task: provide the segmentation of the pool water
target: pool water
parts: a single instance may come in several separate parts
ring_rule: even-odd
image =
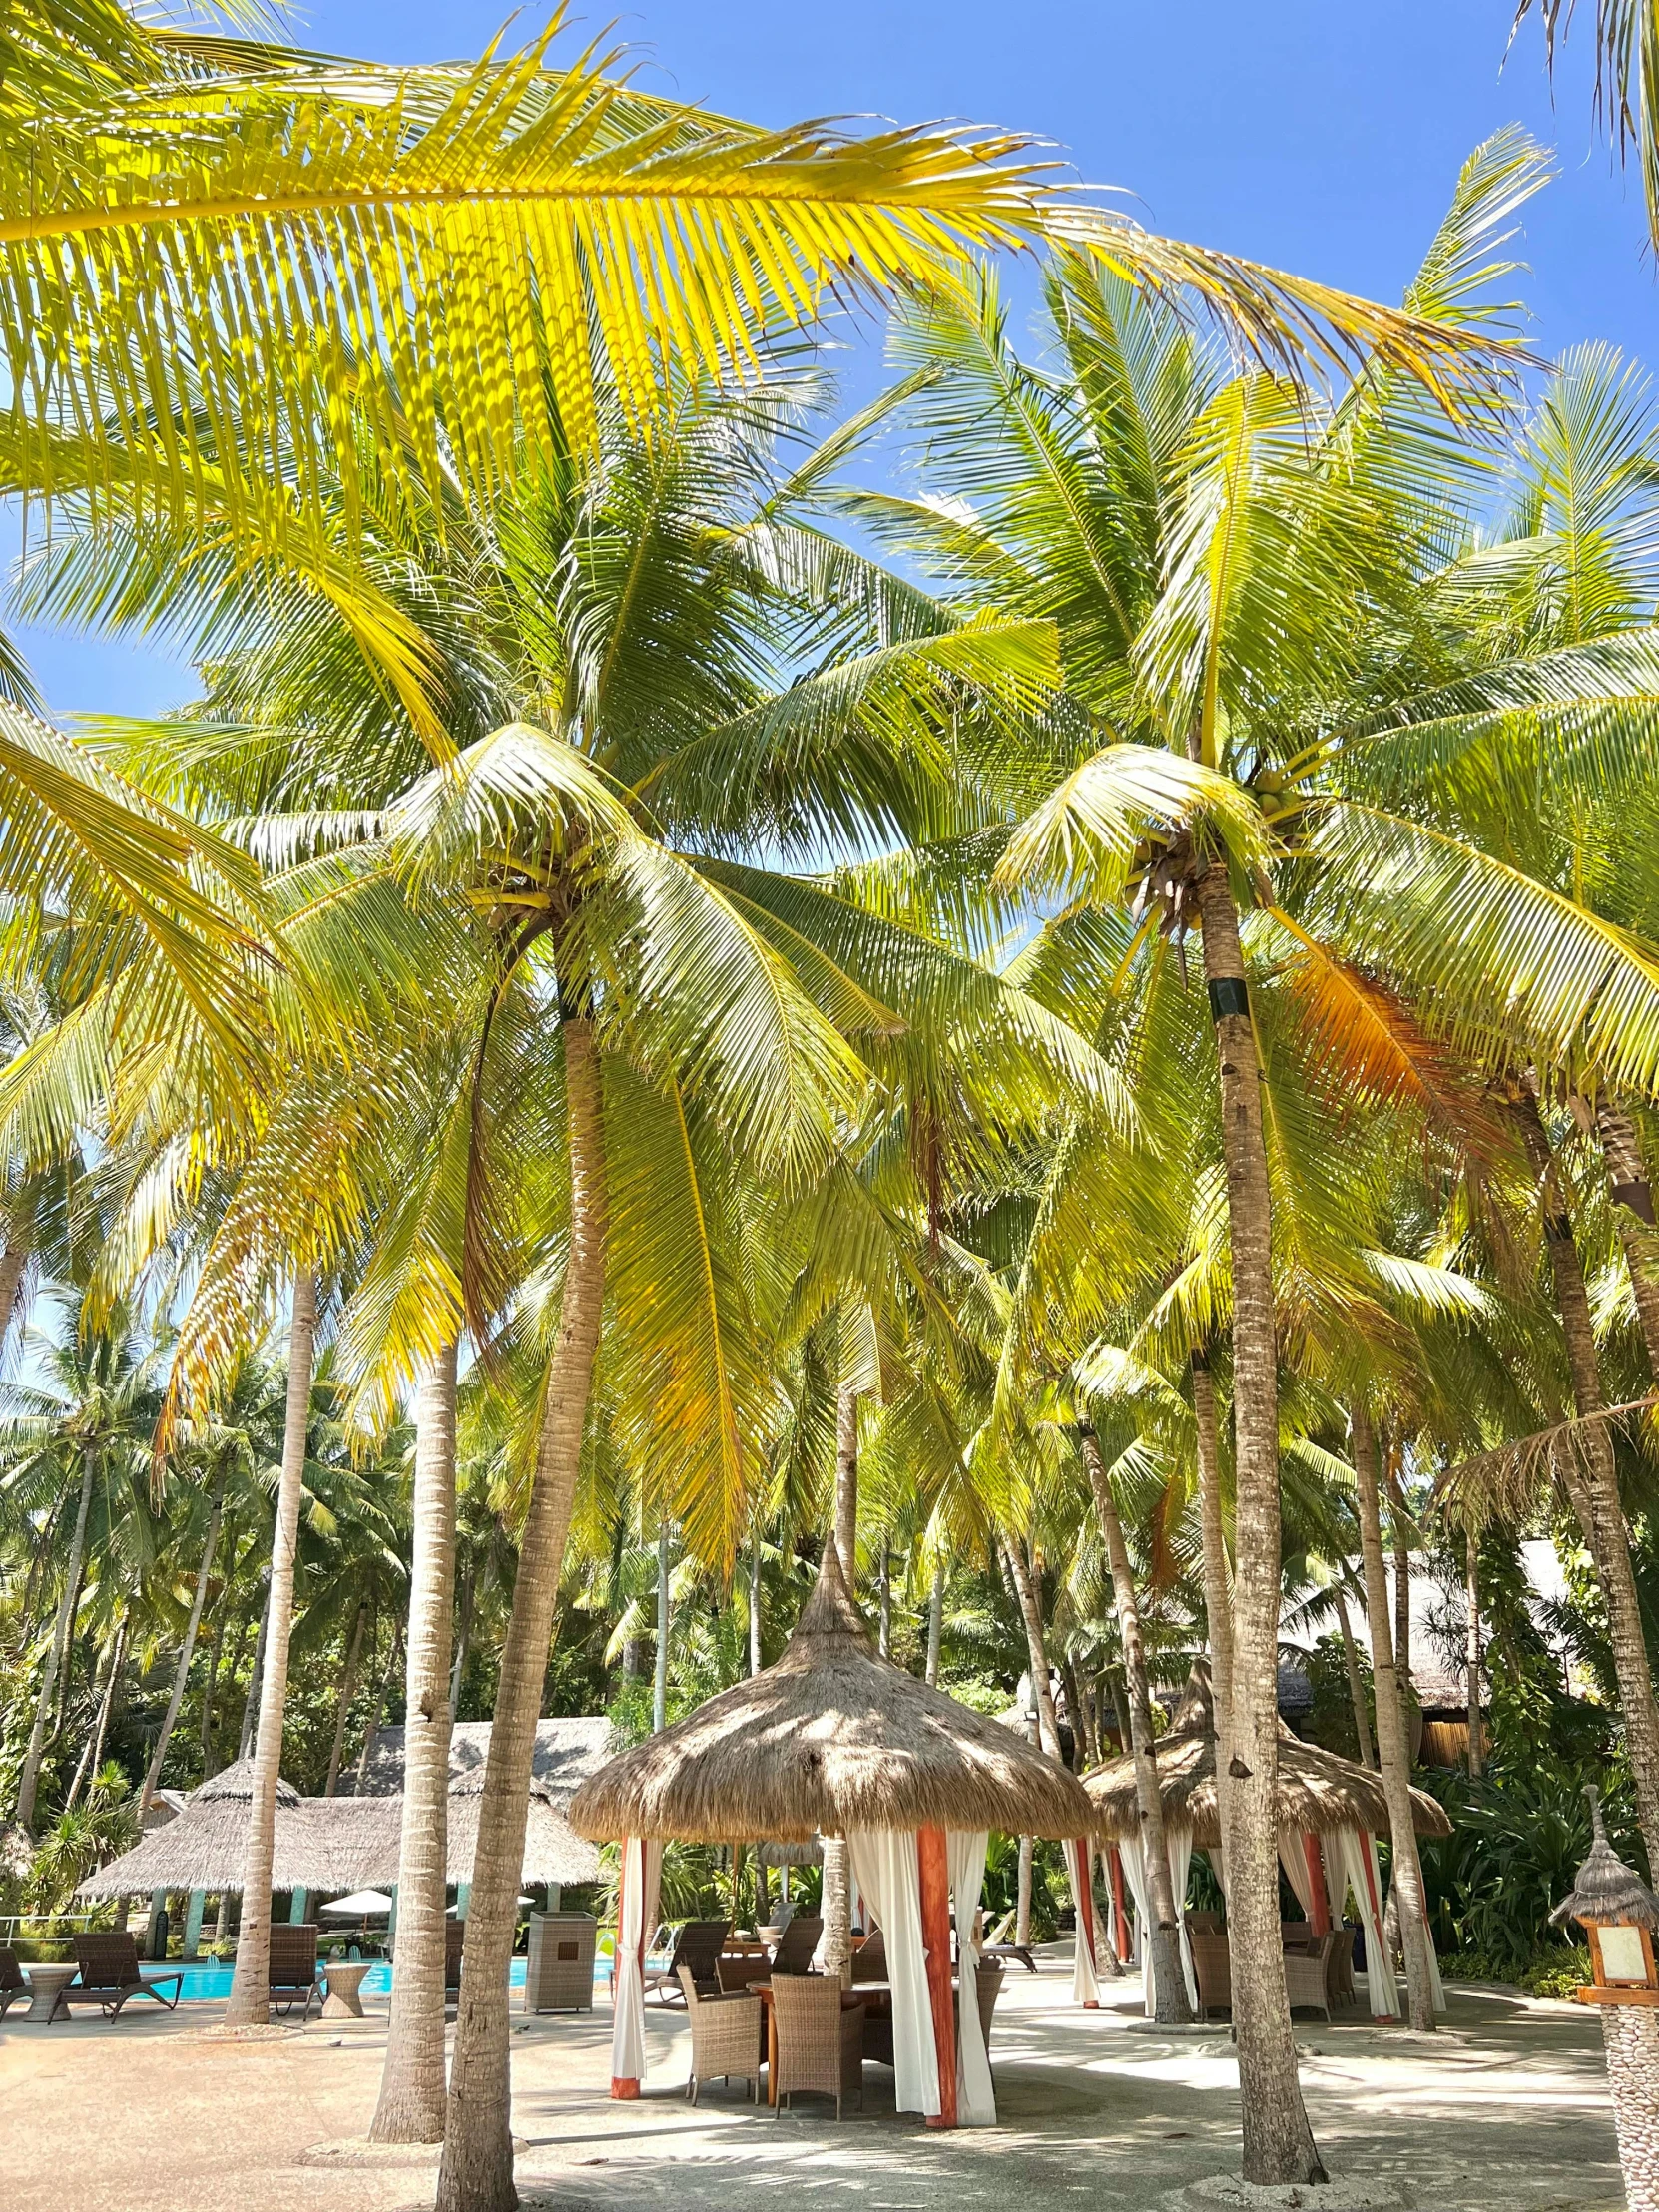
[[[234,1970],[229,1962],[187,1964],[178,1969],[182,1975],[180,2001],[207,2001],[229,1997]],[[361,1981],[362,1996],[383,1995],[390,1990],[392,1969],[389,1963],[382,1961],[374,1964]],[[511,1962],[510,1985],[521,1988],[525,1980],[526,1960],[519,1956]]]

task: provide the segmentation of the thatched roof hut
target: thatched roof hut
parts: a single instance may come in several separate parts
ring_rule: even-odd
[[[931,1827],[1062,1837],[1087,1833],[1091,1812],[1074,1777],[998,1725],[876,1655],[842,1579],[834,1545],[828,1544],[819,1580],[784,1654],[774,1665],[706,1702],[692,1715],[610,1762],[580,1788],[568,1809],[572,1826],[590,1838],[805,1841],[819,1834]]]
[[[391,1885],[398,1880],[402,1797],[305,1798],[281,1781],[274,1830],[273,1891],[305,1890],[326,1895]],[[201,1786],[178,1819],[146,1835],[136,1847],[83,1882],[77,1894],[90,1899],[160,1891],[240,1892],[251,1794],[251,1770],[239,1764]],[[593,1846],[576,1835],[558,1809],[552,1787],[532,1783],[522,1878],[526,1883],[584,1884],[599,1879],[599,1859]],[[482,1773],[469,1770],[452,1786],[448,1812],[448,1882],[470,1883],[476,1849]]]
[[[562,1812],[579,1786],[614,1754],[619,1745],[611,1721],[602,1715],[552,1717],[537,1721],[532,1767],[533,1779],[546,1788],[554,1805]],[[403,1792],[406,1729],[398,1725],[379,1728],[373,1736],[360,1783],[347,1782],[357,1796],[393,1796]],[[469,1781],[481,1786],[493,1727],[490,1721],[464,1721],[453,1724],[448,1752],[451,1790]]]
[[[1301,1833],[1330,1834],[1349,1828],[1386,1836],[1390,1823],[1381,1774],[1296,1738],[1281,1723],[1279,1753],[1279,1827]],[[1207,1664],[1197,1661],[1168,1732],[1155,1743],[1159,1783],[1166,1822],[1192,1829],[1195,1848],[1214,1849],[1221,1840],[1215,1781],[1216,1742],[1213,1701]],[[1096,1832],[1110,1840],[1138,1836],[1139,1820],[1133,1757],[1126,1754],[1082,1779],[1094,1810]],[[1451,1824],[1440,1804],[1423,1791],[1411,1790],[1414,1826],[1419,1836],[1449,1836]]]
[[[1593,1839],[1589,1854],[1576,1873],[1573,1891],[1551,1912],[1551,1924],[1558,1925],[1569,1918],[1579,1922],[1624,1923],[1659,1932],[1659,1900],[1633,1869],[1617,1857],[1607,1837],[1597,1789],[1588,1786],[1584,1792],[1590,1803]]]

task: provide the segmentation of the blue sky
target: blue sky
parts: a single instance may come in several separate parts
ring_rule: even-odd
[[[1585,337],[1607,337],[1659,367],[1659,297],[1636,186],[1592,140],[1587,68],[1588,5],[1551,102],[1535,28],[1525,29],[1503,65],[1513,0],[1392,0],[1377,9],[1322,0],[1050,0],[1015,8],[982,0],[840,0],[829,9],[772,0],[652,0],[649,10],[616,18],[616,37],[635,46],[650,87],[765,124],[837,113],[880,114],[911,122],[950,117],[1029,130],[1050,139],[1088,183],[1125,188],[1124,205],[1148,225],[1381,297],[1395,298],[1430,235],[1464,154],[1494,129],[1517,120],[1558,150],[1562,177],[1528,212],[1523,245],[1533,349],[1549,354]],[[391,61],[475,55],[502,24],[505,0],[313,0],[299,34],[305,44]],[[23,638],[51,707],[59,713],[150,713],[187,694],[189,674],[136,644],[27,632]],[[598,34],[612,18],[595,9],[576,35]],[[546,18],[532,10],[517,20],[525,34]]]

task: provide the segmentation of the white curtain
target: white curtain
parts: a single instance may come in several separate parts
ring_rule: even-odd
[[[956,1928],[959,1974],[957,2111],[960,2125],[993,2126],[997,2123],[994,2092],[977,2000],[977,1971],[980,1959],[977,1927],[988,1839],[986,1833],[947,1832],[947,1849],[952,1908]]]
[[[1117,1847],[1133,1900],[1145,2014],[1148,2019],[1155,2017],[1150,1946],[1147,1937],[1150,1922],[1145,1859],[1140,1836],[1122,1838]]]
[[[1071,1889],[1076,1923],[1073,1993],[1074,2001],[1087,2008],[1099,2008],[1099,1985],[1094,1952],[1094,1919],[1091,1874],[1091,1847],[1087,1839],[1066,1839],[1062,1846]]]
[[[941,2110],[936,2052],[921,1927],[917,1842],[914,1832],[884,1831],[849,1832],[847,1839],[853,1877],[883,1932],[892,2004],[896,2108],[936,2118]]]
[[[1382,1892],[1375,1838],[1347,1827],[1339,1833],[1345,1889],[1352,1892],[1365,1938],[1368,1991],[1374,2019],[1397,2019],[1399,2009],[1394,1971],[1382,1933]]]
[[[645,1947],[657,1924],[662,1850],[661,1842],[623,1839],[619,1887],[619,1918],[613,1979],[612,2096],[637,2097],[645,2073],[644,1966]]]
[[[1192,1829],[1187,1827],[1166,1830],[1166,1840],[1178,1925],[1178,1944],[1182,1971],[1190,2007],[1196,2017],[1198,2006],[1197,1982],[1186,1919],[1186,1901],[1193,1848]]]
[[[1314,1919],[1314,1895],[1302,1832],[1282,1828],[1279,1834],[1279,1851],[1280,1863],[1307,1920],[1311,1923]]]

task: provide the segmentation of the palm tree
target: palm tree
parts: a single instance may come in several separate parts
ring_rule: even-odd
[[[926,440],[931,506],[849,494],[847,505],[927,555],[964,595],[1056,619],[1073,714],[1054,718],[1046,756],[1032,764],[1049,789],[1009,840],[990,887],[1075,902],[1047,931],[1050,964],[1100,976],[1104,957],[1088,909],[1130,899],[1143,942],[1199,926],[1214,1038],[1231,1272],[1236,1494],[1229,1834],[1231,1909],[1249,2178],[1307,2181],[1319,2167],[1301,2102],[1281,1984],[1274,1824],[1280,1541],[1274,1186],[1241,910],[1253,906],[1359,1025],[1366,996],[1337,961],[1361,959],[1431,989],[1473,1027],[1507,1025],[1547,1056],[1586,1036],[1629,1081],[1646,1083],[1659,1030],[1659,967],[1548,882],[1492,858],[1452,823],[1418,820],[1441,756],[1624,711],[1622,743],[1646,759],[1659,644],[1650,630],[1560,656],[1543,650],[1490,655],[1450,592],[1434,593],[1443,533],[1464,511],[1467,463],[1389,374],[1366,371],[1317,424],[1270,378],[1228,375],[1173,321],[1076,263],[1060,262],[1048,288],[1060,373],[1027,370],[1010,352],[989,286],[974,313],[949,300],[917,312],[899,337],[904,366],[931,371],[906,408]],[[1543,174],[1538,156],[1512,133],[1477,151],[1410,296],[1418,310],[1477,317],[1492,233]],[[1582,785],[1605,790],[1610,764],[1578,753],[1571,764]]]

